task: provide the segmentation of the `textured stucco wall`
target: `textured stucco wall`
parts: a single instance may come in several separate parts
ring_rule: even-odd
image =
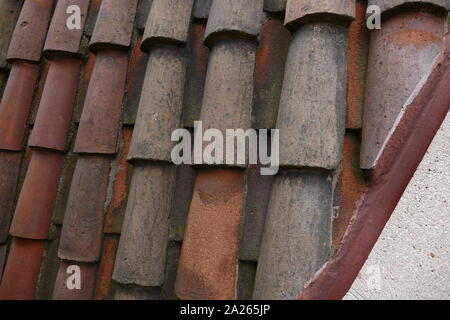
[[[370,256],[345,299],[450,299],[450,113],[449,113],[397,207]]]

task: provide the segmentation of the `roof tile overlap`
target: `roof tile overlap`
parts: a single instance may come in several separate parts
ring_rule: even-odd
[[[42,54],[42,50],[44,43],[53,7],[53,0],[25,0],[22,9],[12,36],[7,55],[7,59],[10,63],[15,60],[23,60],[35,62],[39,62]]]
[[[120,0],[102,0],[101,6],[99,10],[97,19],[90,43],[90,47],[91,51],[96,52],[107,49],[126,49],[131,45],[132,30],[137,8],[138,0],[130,0],[126,1]],[[113,25],[113,30],[111,29]]]
[[[82,49],[80,45],[89,5],[89,0],[58,0],[47,35],[44,47],[44,53],[47,58],[61,57],[62,56],[76,57],[81,54],[80,50]],[[70,5],[78,6],[80,9],[80,29],[76,28],[70,29],[67,26],[68,15],[67,10]]]
[[[3,30],[0,34],[0,69],[6,69],[10,67],[6,60],[7,52],[13,31],[17,20],[20,14],[21,8],[24,0],[6,0],[0,2],[0,30]]]
[[[179,45],[184,46],[187,41],[189,26],[194,0],[154,0],[146,25],[142,43],[142,50],[147,52],[152,44],[159,41],[168,42]]]

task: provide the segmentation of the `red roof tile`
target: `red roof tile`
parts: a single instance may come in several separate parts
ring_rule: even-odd
[[[38,65],[25,62],[15,62],[12,67],[3,95],[0,106],[0,149],[7,150],[22,150],[23,146],[26,127],[34,91],[39,69]]]
[[[29,240],[17,238],[13,238],[11,246],[0,287],[0,300],[29,300],[34,298],[40,268],[41,260],[45,243],[44,241]]]
[[[69,129],[78,82],[81,64],[80,60],[72,59],[59,59],[51,62],[44,89],[40,101],[40,105],[29,142],[29,146],[64,151],[66,148]]]
[[[15,25],[20,13],[23,0],[5,0],[0,2],[0,30],[3,30],[0,34],[0,69],[7,68],[10,66],[6,61],[7,52],[11,38]]]
[[[42,151],[34,151],[32,155],[25,180],[21,190],[10,232],[14,236],[29,239],[47,239],[54,204],[61,171],[64,159],[63,155],[57,153]]]

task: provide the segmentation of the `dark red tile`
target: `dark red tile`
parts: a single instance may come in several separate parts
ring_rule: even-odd
[[[10,43],[7,55],[7,60],[11,62],[14,60],[23,60],[37,62],[40,60],[42,51],[53,6],[53,0],[25,0]]]
[[[8,152],[0,151],[0,208],[1,206],[0,215],[0,244],[5,242],[7,238],[9,230],[14,202],[15,200],[22,156],[22,153],[14,152]]]
[[[2,30],[0,34],[0,69],[9,68],[9,64],[7,63],[6,58],[7,52],[11,38],[13,32],[18,18],[20,13],[23,0],[5,0],[0,2],[0,30]],[[1,81],[0,84],[1,87]]]
[[[80,43],[86,19],[89,4],[89,0],[58,0],[56,6],[48,32],[44,48],[44,53],[47,58],[66,57],[75,57],[81,55],[80,48]],[[69,29],[67,25],[69,15],[67,12],[68,7],[72,5],[78,6],[80,10],[80,29],[77,28]]]
[[[47,239],[59,181],[64,160],[64,156],[58,153],[35,150],[32,154],[26,177],[21,190],[10,231],[13,236],[29,239]]]
[[[24,62],[17,62],[13,64],[4,92],[0,106],[0,149],[22,151],[26,127],[34,91],[39,69],[38,65]]]
[[[40,105],[32,132],[29,141],[29,146],[58,150],[62,151],[66,149],[67,137],[69,130],[78,82],[81,65],[81,61],[74,59],[59,59],[51,62],[44,89],[40,101]]]
[[[29,240],[17,238],[13,238],[9,254],[0,287],[0,300],[30,300],[34,299],[35,291],[40,269],[41,261],[45,245],[45,241],[35,240]]]
[[[124,93],[128,64],[128,56],[126,52],[118,51],[103,51],[97,55],[90,80],[78,131],[75,145],[74,152],[83,153],[112,154],[116,152],[118,131]]]

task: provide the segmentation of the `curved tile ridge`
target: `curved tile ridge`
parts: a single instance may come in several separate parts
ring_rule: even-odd
[[[420,12],[411,7],[409,10],[398,12],[382,23],[382,29],[372,31],[370,40],[367,79],[367,88],[365,94],[365,105],[364,109],[361,160],[361,168],[366,169],[373,169],[375,158],[394,123],[403,105],[419,82],[422,76],[431,66],[434,59],[442,46],[442,41],[445,21],[444,17],[427,12]]]
[[[277,122],[277,127],[280,131],[280,172],[274,179],[257,268],[253,299],[294,299],[300,289],[328,259],[331,253],[331,223],[333,200],[334,181],[342,159],[346,109],[346,80],[348,37],[348,28],[340,23],[342,17],[346,19],[356,10],[354,1],[288,1],[286,18],[293,32],[288,54]],[[310,14],[314,14],[314,19],[302,19]],[[330,23],[330,18],[335,19],[334,23]]]
[[[127,49],[131,44],[133,25],[137,8],[138,0],[130,0],[126,1],[120,0],[102,0],[101,6],[99,11],[98,16],[90,43],[90,47],[91,51],[96,52],[107,49]]]
[[[169,42],[176,45],[182,46],[186,45],[194,0],[154,0],[150,12],[145,29],[141,47],[143,51],[149,51],[150,46],[158,42]]]
[[[49,59],[57,57],[79,57],[82,55],[80,43],[83,32],[90,0],[58,0],[47,35],[46,41],[44,47],[44,55]],[[68,28],[67,24],[68,18],[67,9],[73,5],[80,7],[80,28]]]
[[[288,29],[295,30],[298,26],[298,25],[314,21],[320,21],[329,20],[338,23],[349,24],[355,17],[355,9],[354,0],[288,0],[286,9],[285,24]]]
[[[444,11],[445,10],[450,11],[450,0],[369,0],[367,5],[375,5],[379,6],[383,14],[389,11],[394,10],[401,10],[404,8],[409,8],[414,7],[419,8],[425,6],[429,6],[431,5]]]
[[[10,65],[7,63],[6,58],[7,52],[9,45],[16,23],[21,11],[23,0],[6,0],[0,2],[0,30],[3,30],[0,34],[0,69],[9,69]]]
[[[264,11],[272,13],[283,13],[286,9],[287,0],[264,0]]]
[[[226,38],[230,37],[230,34],[245,39],[257,40],[260,33],[262,23],[264,18],[263,5],[263,0],[235,0],[219,1],[215,0],[212,4],[205,34],[205,44],[211,47],[215,41],[225,37]]]
[[[24,60],[34,62],[39,62],[41,55],[53,6],[53,0],[25,0],[25,1],[12,36],[7,55],[7,60],[11,63],[16,60]]]

